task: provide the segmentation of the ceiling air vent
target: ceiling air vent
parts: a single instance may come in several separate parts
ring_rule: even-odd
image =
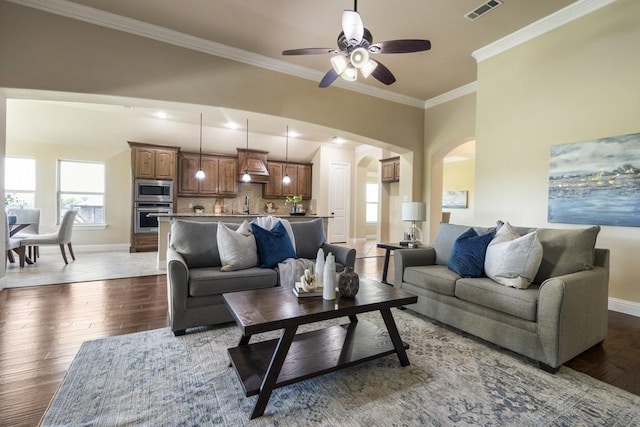
[[[476,9],[466,14],[465,17],[469,20],[473,21],[475,20],[499,6],[503,4],[503,2],[499,0],[490,0],[476,8]]]

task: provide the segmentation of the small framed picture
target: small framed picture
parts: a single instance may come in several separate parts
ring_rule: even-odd
[[[457,209],[464,209],[468,207],[468,191],[444,191],[442,197],[442,208]]]

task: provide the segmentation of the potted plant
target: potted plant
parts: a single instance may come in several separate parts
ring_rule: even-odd
[[[200,205],[194,205],[193,207],[193,211],[197,214],[202,214],[204,211],[204,206]]]
[[[304,214],[304,208],[298,204],[302,201],[303,197],[302,195],[293,195],[295,196],[290,196],[286,197],[285,202],[286,205],[292,204],[291,208],[290,213],[296,215]]]

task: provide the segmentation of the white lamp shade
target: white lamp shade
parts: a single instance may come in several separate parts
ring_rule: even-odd
[[[375,69],[376,68],[378,64],[376,61],[369,59],[367,63],[360,70],[362,75],[366,78],[368,78]]]
[[[365,66],[369,61],[369,55],[368,51],[364,48],[360,47],[353,50],[350,56],[350,61],[352,65],[356,68],[361,68]]]
[[[403,202],[402,205],[402,221],[426,221],[426,204],[423,202]]]
[[[357,69],[353,67],[349,66],[342,72],[341,76],[344,80],[351,81],[356,81],[357,77]]]
[[[336,73],[340,75],[347,68],[348,64],[347,58],[341,54],[339,55],[332,56],[330,60],[333,68]]]

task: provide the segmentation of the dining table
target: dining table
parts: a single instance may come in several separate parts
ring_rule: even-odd
[[[31,222],[26,222],[24,223],[17,223],[9,225],[9,233],[10,237],[12,237],[19,232],[32,224]],[[7,251],[7,255],[11,263],[15,262],[13,255],[11,251]],[[29,264],[33,264],[33,262],[29,256],[25,255],[25,263]]]

